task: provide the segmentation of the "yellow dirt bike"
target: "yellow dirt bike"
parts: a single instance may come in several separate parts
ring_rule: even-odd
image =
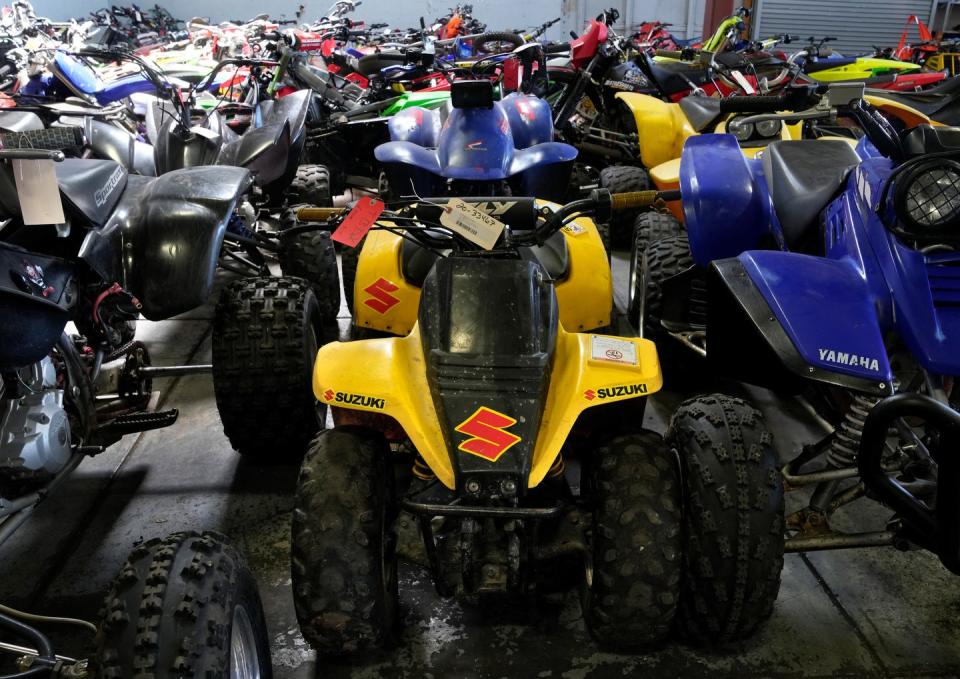
[[[330,654],[362,653],[389,643],[396,633],[398,601],[394,521],[401,510],[417,518],[433,580],[440,595],[531,594],[562,563],[582,564],[585,620],[592,633],[604,646],[626,650],[646,649],[665,640],[682,593],[682,486],[677,459],[658,435],[640,428],[645,399],[663,383],[655,346],[645,339],[612,335],[607,328],[613,308],[609,266],[594,222],[612,211],[644,207],[665,197],[654,192],[612,195],[597,189],[587,198],[560,206],[528,198],[425,199],[381,214],[363,246],[356,284],[357,322],[397,336],[327,344],[317,354],[313,387],[319,401],[331,405],[336,427],[317,437],[303,464],[297,492],[292,545],[292,582],[298,619],[304,636],[319,651]],[[719,574],[716,587],[737,587],[734,576]],[[491,233],[498,234],[488,250],[475,243]],[[737,525],[718,525],[718,531],[736,533]]]

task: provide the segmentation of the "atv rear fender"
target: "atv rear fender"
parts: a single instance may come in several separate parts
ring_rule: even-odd
[[[318,400],[331,406],[386,415],[398,423],[439,480],[450,489],[455,488],[455,474],[431,394],[418,324],[407,337],[330,343],[320,348],[314,365],[313,390]],[[532,489],[542,481],[553,464],[580,413],[590,407],[649,395],[661,389],[662,377],[655,347],[649,340],[634,338],[615,338],[635,346],[636,364],[622,363],[607,359],[596,359],[592,335],[584,333],[570,333],[558,328],[556,354],[527,486]]]
[[[708,134],[689,138],[682,154],[680,172],[680,185],[683,198],[683,210],[693,259],[698,265],[706,267],[712,261],[736,256],[742,252],[759,247],[772,238],[782,249],[783,238],[778,224],[773,219],[770,199],[759,162],[745,157],[735,137],[728,134]]]
[[[713,262],[708,279],[707,356],[715,369],[737,379],[781,391],[800,391],[804,379],[828,383],[862,392],[880,395],[892,394],[892,374],[875,309],[866,285],[851,266],[844,262],[799,254],[774,251],[748,251],[735,258]]]
[[[155,179],[132,177],[111,218],[102,228],[89,231],[80,251],[80,257],[106,281],[118,281],[141,302],[143,315],[150,320],[165,319],[194,308],[205,302],[211,293],[224,234],[238,201],[250,188],[251,174],[243,168],[206,166],[175,170]]]

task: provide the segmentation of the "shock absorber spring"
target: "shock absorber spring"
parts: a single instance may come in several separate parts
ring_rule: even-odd
[[[417,456],[414,460],[412,469],[412,473],[418,478],[425,481],[432,480],[435,476],[431,469],[421,457]]]
[[[562,476],[565,470],[565,464],[563,456],[561,451],[557,456],[552,466],[548,472],[548,477],[554,478]]]
[[[855,466],[865,420],[871,409],[879,402],[880,398],[857,393],[852,393],[853,399],[841,422],[837,427],[825,453],[825,458],[829,466],[835,468],[845,468]]]

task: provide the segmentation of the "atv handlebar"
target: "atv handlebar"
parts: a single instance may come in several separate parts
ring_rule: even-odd
[[[85,142],[83,128],[77,127],[55,127],[53,128],[20,132],[12,132],[0,134],[0,159],[39,160],[52,160],[60,163],[64,158],[63,150],[82,147]]]
[[[650,207],[662,201],[666,202],[680,199],[680,190],[664,191],[649,190],[636,192],[618,193],[611,195],[611,210],[616,211],[639,209]]]

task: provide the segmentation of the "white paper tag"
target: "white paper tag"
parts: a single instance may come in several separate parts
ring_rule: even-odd
[[[572,236],[576,236],[586,232],[585,228],[574,222],[568,224],[561,227],[561,230],[568,234]]]
[[[440,216],[441,224],[486,250],[492,250],[505,228],[505,224],[458,198],[452,198],[446,204]]]
[[[50,160],[16,160],[11,161],[24,225],[55,224],[63,224],[65,220],[59,188],[55,172],[54,161]]]
[[[591,335],[591,358],[595,360],[633,365],[637,365],[637,356],[636,345],[630,341],[607,336]]]
[[[745,94],[750,95],[756,94],[756,90],[746,78],[739,70],[732,70],[731,75],[738,85],[743,89]]]

